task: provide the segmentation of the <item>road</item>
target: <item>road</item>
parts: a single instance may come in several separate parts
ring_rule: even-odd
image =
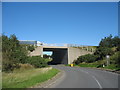
[[[106,88],[118,88],[118,74],[106,71],[99,70],[95,69],[87,68],[76,67],[72,67],[57,65],[52,65],[53,68],[56,68],[61,70],[64,71],[64,74],[54,82],[49,85],[49,88],[101,88],[99,89]]]

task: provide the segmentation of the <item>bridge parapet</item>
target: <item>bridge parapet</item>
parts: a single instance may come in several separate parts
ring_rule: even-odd
[[[63,47],[67,47],[68,45],[64,43],[55,43],[51,44],[43,43],[42,46],[58,46]]]
[[[77,48],[87,51],[94,52],[95,50],[95,46],[85,45],[75,44],[71,44],[61,43],[49,44],[43,43],[42,46],[44,47],[48,47],[53,48],[51,47],[55,48],[53,47],[58,48],[66,48],[70,47]]]
[[[60,46],[73,47],[86,47],[91,45],[86,45],[74,44],[61,43],[58,43],[48,44],[46,43],[42,43],[42,46]]]

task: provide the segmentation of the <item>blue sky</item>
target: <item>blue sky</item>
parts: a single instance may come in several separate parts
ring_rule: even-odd
[[[98,45],[102,37],[103,38],[111,34],[114,36],[118,35],[118,9],[117,2],[97,2],[99,3],[91,2],[67,2],[59,3],[51,2],[47,3],[41,2],[34,3],[36,2],[22,2],[16,3],[10,2],[12,3],[6,2],[8,3],[3,3],[3,33],[6,35],[15,34],[18,38],[20,40],[37,40],[41,42],[48,43],[66,43],[71,44],[90,45]]]

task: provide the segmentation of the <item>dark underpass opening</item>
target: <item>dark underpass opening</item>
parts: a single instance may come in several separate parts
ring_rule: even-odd
[[[51,65],[64,64],[68,64],[68,49],[66,48],[43,48],[43,52],[46,52],[51,51],[52,53],[52,57],[51,55],[52,61],[51,61],[47,64]]]

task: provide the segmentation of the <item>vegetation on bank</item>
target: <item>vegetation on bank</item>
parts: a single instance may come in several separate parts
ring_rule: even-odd
[[[102,67],[104,66],[92,63],[82,63],[78,65],[75,64],[74,66],[84,67],[97,68],[101,68],[113,70],[118,71],[120,70],[120,67],[115,66],[117,65],[111,64],[108,66]],[[66,65],[69,66],[71,65]]]
[[[112,37],[112,35],[109,36],[104,38],[100,41],[99,46],[98,46],[93,54],[89,54],[81,56],[78,57],[77,60],[76,59],[73,63],[78,66],[83,67],[90,67],[103,68],[116,70],[120,70],[120,38],[118,36]],[[110,56],[109,60],[109,64],[107,64],[107,60],[106,56],[108,55]]]
[[[27,64],[27,63],[32,65],[37,68],[39,68],[48,66],[47,64],[49,60],[47,58],[43,58],[40,56],[29,56],[29,51],[33,52],[32,51],[36,48],[35,47],[31,45],[27,45],[23,44],[25,45],[20,44],[15,35],[10,35],[12,36],[8,37],[4,35],[3,34],[0,38],[2,38],[2,58],[3,56],[2,60],[3,58],[2,63],[2,71],[6,72],[10,72],[17,68],[20,68],[19,64]]]
[[[3,78],[1,79],[3,79],[2,86],[4,88],[28,88],[37,84],[41,84],[39,83],[46,81],[54,76],[59,72],[58,70],[53,68],[54,69],[49,69],[49,67],[47,71],[47,68],[41,68],[43,69],[39,68],[35,69],[37,68],[32,68],[30,69],[20,70],[16,70],[12,73],[8,73],[10,74],[4,72],[3,74]]]
[[[52,69],[45,71],[42,69],[49,68],[50,68],[47,63],[50,61],[48,58],[43,58],[40,56],[29,56],[29,52],[31,52],[36,49],[35,48],[33,45],[24,44],[20,44],[20,43],[15,35],[12,35],[9,37],[5,35],[2,35],[0,38],[2,38],[2,87],[5,88],[23,88],[30,87],[37,84],[45,81],[51,78],[56,75],[59,71],[56,69]]]
[[[31,52],[35,50],[35,47],[32,45],[28,45],[27,49]]]

